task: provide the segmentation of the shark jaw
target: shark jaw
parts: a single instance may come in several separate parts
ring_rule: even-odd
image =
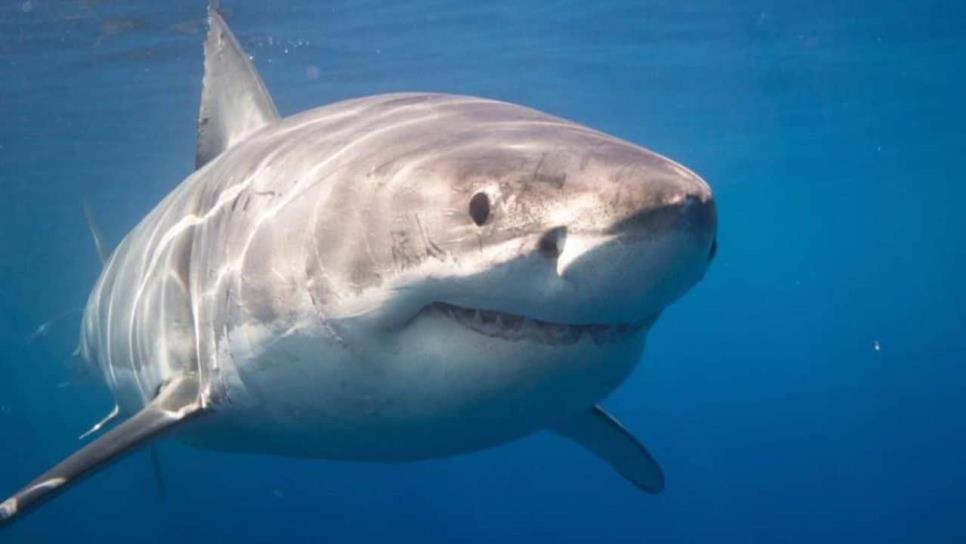
[[[510,313],[491,310],[468,308],[442,302],[434,302],[423,309],[421,313],[436,318],[448,319],[471,331],[487,337],[516,342],[525,341],[551,345],[573,345],[585,339],[598,345],[620,342],[638,335],[653,324],[657,316],[634,322],[609,324],[605,323],[577,324],[557,323]]]

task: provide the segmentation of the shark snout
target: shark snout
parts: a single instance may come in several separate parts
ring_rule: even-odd
[[[616,202],[605,219],[597,218],[597,228],[580,228],[582,221],[578,218],[573,225],[561,225],[548,230],[539,238],[538,251],[546,258],[552,260],[556,274],[574,297],[586,308],[597,307],[596,313],[613,315],[615,321],[630,321],[654,314],[680,296],[703,276],[716,250],[717,216],[715,202],[707,185],[697,176],[682,177],[677,180],[664,179],[630,197],[625,194],[620,200],[603,195],[602,201]]]
[[[595,246],[606,244],[629,244],[638,243],[654,245],[697,246],[710,261],[716,249],[717,215],[715,202],[707,183],[692,174],[670,185],[666,180],[653,190],[642,190],[636,199],[611,199],[620,203],[611,209],[608,219],[595,221],[597,228],[581,228],[581,219],[594,214],[588,213],[578,215],[574,225],[561,225],[548,229],[539,239],[538,250],[544,256],[558,260],[560,270]]]
[[[644,207],[617,221],[606,232],[619,237],[637,238],[641,237],[650,238],[671,234],[692,236],[700,240],[713,240],[717,222],[715,205],[709,191],[698,191],[694,192],[682,192],[658,204]]]

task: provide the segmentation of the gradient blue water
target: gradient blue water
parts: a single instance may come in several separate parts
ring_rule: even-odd
[[[547,434],[471,456],[399,466],[373,466],[204,452],[166,441],[161,445],[168,495],[158,498],[145,453],[136,454],[75,488],[8,531],[0,532],[1,542],[334,542],[405,541],[516,542],[966,542],[966,348],[964,344],[966,148],[966,13],[957,2],[702,2],[463,2],[229,2],[231,25],[252,54],[283,114],[348,97],[387,91],[430,90],[481,95],[527,104],[633,140],[684,162],[712,182],[720,207],[720,252],[705,281],[665,315],[653,331],[643,365],[606,404],[651,446],[668,474],[668,488],[660,497],[642,495],[584,452]],[[12,490],[77,446],[76,436],[112,406],[107,393],[70,359],[79,317],[71,314],[31,344],[25,341],[37,324],[82,304],[100,268],[82,218],[80,200],[88,199],[108,240],[116,241],[191,169],[201,69],[201,34],[190,32],[204,11],[200,3],[59,2],[7,0],[0,9],[0,492]]]

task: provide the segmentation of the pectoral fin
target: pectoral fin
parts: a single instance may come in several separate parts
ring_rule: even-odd
[[[106,264],[110,257],[111,251],[107,246],[97,225],[92,212],[86,200],[82,201],[83,212],[96,249],[102,265]]]
[[[551,429],[557,433],[572,440],[597,455],[612,466],[615,470],[636,486],[649,493],[660,493],[664,487],[664,477],[661,469],[655,460],[641,443],[619,422],[598,405],[571,418]]]
[[[179,378],[162,388],[158,396],[134,416],[121,423],[46,472],[8,499],[0,504],[0,525],[11,521],[30,508],[53,496],[70,484],[102,467],[194,415],[200,414],[204,410],[199,400],[199,386],[195,376]]]

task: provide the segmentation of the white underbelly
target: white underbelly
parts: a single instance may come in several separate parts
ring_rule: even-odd
[[[186,440],[203,447],[284,455],[371,461],[401,461],[449,455],[493,446],[530,434],[594,404],[620,384],[640,358],[644,342],[643,334],[613,344],[599,345],[587,338],[565,348],[532,342],[524,351],[517,342],[497,341],[456,325],[442,326],[433,320],[419,319],[403,337],[375,338],[364,344],[341,344],[333,339],[295,333],[274,341],[254,358],[236,358],[234,368],[225,372],[229,401],[181,435]]]

